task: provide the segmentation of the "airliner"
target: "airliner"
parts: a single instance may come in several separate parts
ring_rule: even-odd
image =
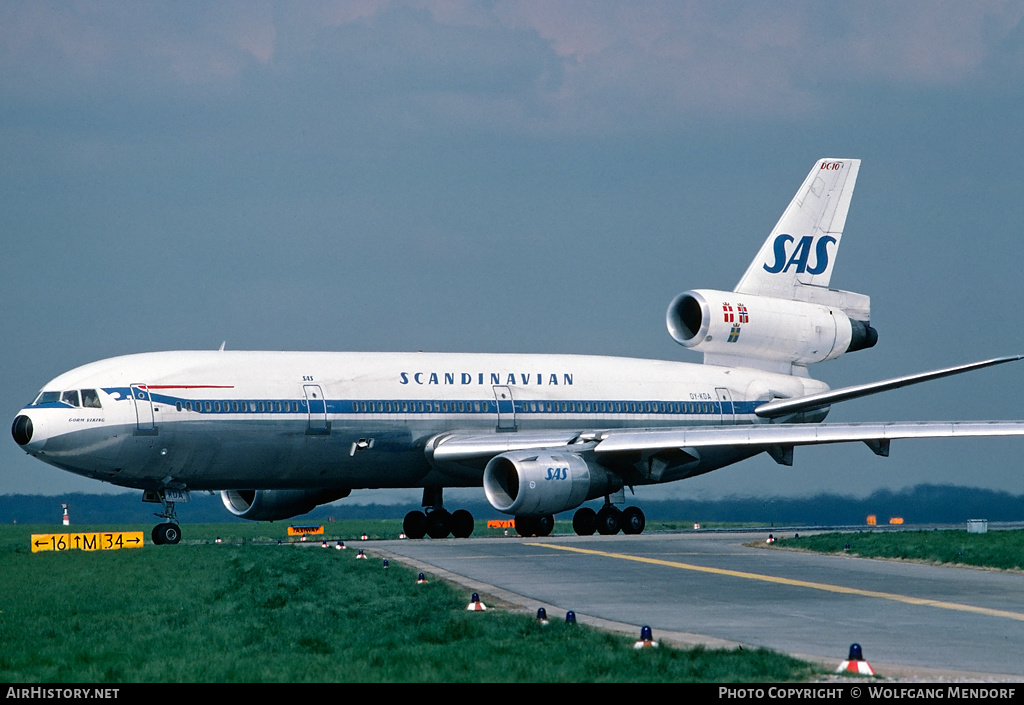
[[[576,355],[409,353],[186,351],[133,354],[86,364],[54,378],[13,419],[12,438],[30,455],[63,470],[143,492],[143,500],[161,504],[151,538],[155,544],[177,544],[182,536],[175,508],[195,491],[219,492],[228,511],[244,519],[273,521],[291,518],[365,488],[420,488],[423,510],[409,512],[402,527],[409,538],[469,537],[475,520],[466,509],[447,510],[443,496],[445,487],[481,487],[494,510],[513,516],[520,535],[548,535],[556,514],[576,509],[571,524],[579,535],[639,534],[646,528],[642,509],[625,505],[625,488],[672,482],[706,473],[762,453],[791,466],[795,446],[858,441],[885,457],[893,439],[1024,435],[1024,421],[822,424],[832,404],[1022,358],[1003,357],[834,390],[809,376],[808,365],[873,347],[879,334],[870,324],[870,297],[829,287],[860,165],[857,159],[820,159],[733,290],[694,289],[675,296],[667,310],[667,330],[675,342],[703,354],[703,363]],[[583,503],[604,497],[598,512]]]

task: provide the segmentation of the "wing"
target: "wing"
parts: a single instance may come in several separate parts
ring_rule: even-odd
[[[425,452],[433,461],[460,463],[483,460],[508,452],[545,449],[592,450],[599,454],[715,447],[783,449],[795,446],[861,441],[880,455],[887,455],[890,441],[895,439],[1024,435],[1024,421],[952,421],[948,422],[911,422],[834,424],[766,423],[729,426],[669,427],[638,429],[594,429],[496,434],[471,434],[449,433],[436,436],[427,444]],[[760,418],[771,419],[824,408],[836,403],[991,366],[1024,359],[1021,355],[997,358],[789,399],[776,399],[757,406],[754,413]],[[777,460],[786,455],[773,452]]]
[[[789,448],[800,445],[813,445],[860,441],[865,443],[878,455],[888,455],[889,441],[900,439],[984,437],[1024,435],[1024,421],[955,421],[951,422],[918,422],[811,424],[766,424],[742,426],[671,429],[626,430],[607,433],[593,449],[599,454],[629,451],[647,451],[724,446],[734,447]]]
[[[916,422],[814,424],[767,424],[678,428],[617,429],[577,432],[531,432],[512,434],[447,434],[428,446],[428,453],[435,461],[456,463],[485,459],[508,452],[524,450],[591,450],[599,455],[632,452],[646,452],[723,447],[770,450],[776,448],[849,442],[863,442],[879,455],[887,455],[890,441],[904,439],[1024,436],[1024,421],[934,421]]]

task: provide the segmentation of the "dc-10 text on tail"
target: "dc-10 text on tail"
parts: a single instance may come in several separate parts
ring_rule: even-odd
[[[715,470],[763,452],[788,466],[798,445],[861,441],[884,457],[892,439],[973,436],[1024,435],[1021,421],[821,424],[833,403],[1021,358],[1005,357],[835,390],[808,376],[807,366],[875,345],[868,296],[828,288],[860,164],[851,158],[818,160],[733,291],[691,290],[676,296],[667,309],[668,332],[679,344],[703,353],[703,364],[577,355],[188,351],[135,354],[87,364],[54,378],[13,420],[12,437],[29,455],[70,472],[143,491],[143,499],[163,504],[152,536],[156,543],[178,543],[181,534],[174,507],[194,490],[219,491],[232,514],[252,520],[286,519],[364,488],[423,488],[423,510],[408,513],[404,531],[411,538],[469,537],[475,521],[466,510],[448,511],[443,504],[444,487],[481,487],[497,511],[514,516],[519,533],[546,535],[558,513],[576,509],[572,523],[579,534],[641,533],[646,520],[638,506],[624,508],[624,487],[671,482]],[[581,504],[603,496],[606,504],[597,512]]]

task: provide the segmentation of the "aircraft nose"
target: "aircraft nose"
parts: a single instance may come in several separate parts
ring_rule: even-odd
[[[31,420],[28,416],[22,415],[18,415],[14,420],[12,427],[12,435],[16,443],[20,446],[25,446],[31,441],[33,433],[33,425]]]

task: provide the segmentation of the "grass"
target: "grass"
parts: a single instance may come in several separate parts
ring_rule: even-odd
[[[631,639],[557,621],[543,628],[532,617],[496,610],[480,613],[465,612],[465,592],[435,579],[417,586],[414,572],[394,564],[384,571],[380,559],[356,560],[354,551],[276,545],[286,538],[286,523],[187,525],[182,545],[150,546],[147,527],[102,527],[0,526],[0,682],[345,682],[541,682],[664,681],[741,682],[803,680],[820,675],[814,666],[768,650],[633,650]],[[140,549],[30,553],[30,534],[61,531],[145,530],[147,545]],[[352,521],[326,526],[329,538],[356,538],[364,532],[392,537],[399,523]]]
[[[920,530],[916,531],[871,531],[852,533],[826,533],[778,540],[775,545],[781,547],[796,548],[824,553],[847,553],[857,556],[914,560],[944,564],[955,564],[1002,569],[1024,569],[1024,530],[990,531],[983,534],[970,534],[963,530]]]

